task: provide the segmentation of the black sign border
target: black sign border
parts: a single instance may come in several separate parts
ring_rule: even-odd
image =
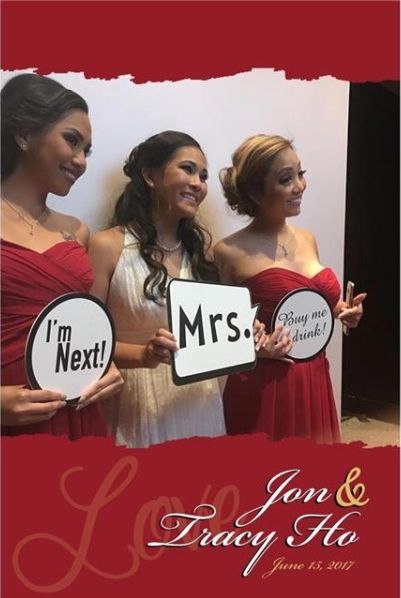
[[[175,352],[171,352],[172,377],[175,385],[180,386],[194,382],[197,382],[244,371],[250,370],[255,367],[257,360],[257,356],[256,351],[254,361],[236,366],[232,366],[225,368],[215,370],[211,370],[197,374],[181,377],[178,374],[176,370],[175,359]],[[256,320],[259,309],[259,304],[252,304],[250,290],[246,287],[242,287],[238,285],[227,283],[206,281],[180,278],[172,278],[169,282],[167,288],[166,301],[168,320],[169,330],[172,331],[172,313],[171,308],[170,285],[175,281],[186,282],[200,284],[216,285],[228,287],[240,287],[245,289],[248,293],[251,307],[257,307],[255,318]]]
[[[305,291],[312,292],[321,296],[326,303],[330,311],[332,318],[331,326],[331,330],[329,335],[325,343],[321,349],[311,356],[307,358],[298,358],[288,355],[288,358],[292,360],[297,363],[302,363],[307,362],[312,360],[319,354],[324,351],[331,339],[334,329],[334,323],[335,319],[332,308],[327,299],[322,292],[306,287],[302,287],[291,291],[284,296],[277,305],[273,313],[271,322],[272,332],[276,326],[276,321],[277,315],[283,303],[291,297],[291,296]]]
[[[93,302],[103,309],[110,323],[112,335],[112,349],[110,357],[99,379],[103,377],[107,372],[113,359],[115,348],[115,328],[113,320],[109,311],[105,304],[98,298],[88,293],[72,292],[59,296],[45,306],[35,319],[29,331],[25,347],[25,369],[27,377],[32,389],[42,389],[35,376],[32,365],[32,349],[36,333],[42,322],[53,309],[58,305],[74,298],[83,298]],[[71,406],[75,406],[80,397],[75,397],[67,400],[67,405]]]

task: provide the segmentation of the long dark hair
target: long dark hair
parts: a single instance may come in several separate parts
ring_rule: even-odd
[[[65,87],[51,78],[34,74],[21,74],[10,79],[1,90],[1,151],[2,155],[1,174],[2,180],[13,172],[17,164],[21,151],[14,137],[19,133],[38,133],[59,120],[67,113],[72,110],[80,110],[88,114],[88,107],[85,101],[81,96]]]
[[[177,150],[183,147],[196,147],[203,153],[199,143],[189,135],[176,131],[165,131],[151,137],[132,150],[123,168],[125,175],[131,179],[118,199],[112,223],[114,225],[126,226],[136,237],[139,242],[140,254],[151,272],[144,281],[144,293],[147,298],[157,303],[165,296],[168,275],[167,270],[162,262],[164,255],[163,251],[156,243],[157,233],[152,214],[152,204],[149,188],[144,179],[142,173],[144,168],[158,169],[163,167],[173,156]],[[211,234],[192,218],[185,218],[180,220],[177,232],[190,259],[192,274],[195,279],[213,281],[218,281],[218,273],[215,264],[205,256],[211,245]]]

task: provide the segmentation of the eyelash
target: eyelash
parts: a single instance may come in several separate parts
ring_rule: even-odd
[[[287,184],[292,181],[292,176],[289,176],[279,182],[281,183],[280,184]],[[306,170],[301,170],[298,172],[298,176],[301,178],[303,178],[306,172]]]
[[[64,135],[64,139],[74,148],[79,144],[79,140],[76,135],[75,135],[71,133],[67,133],[65,134]],[[88,147],[90,148],[85,148],[84,151],[85,157],[89,157],[90,156],[92,152],[92,148]]]
[[[182,167],[185,171],[193,175],[194,169],[191,165],[185,165],[186,164],[182,165]],[[206,172],[199,174],[199,177],[202,182],[206,182],[208,178],[208,173]]]
[[[69,133],[65,133],[67,134],[64,134],[64,138],[71,146],[75,147],[78,143],[78,138],[74,135]]]

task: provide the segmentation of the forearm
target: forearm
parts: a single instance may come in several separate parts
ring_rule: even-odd
[[[125,343],[117,341],[113,360],[117,367],[127,369],[148,367],[147,364],[147,355],[146,346],[137,344]]]
[[[145,345],[117,342],[114,357],[114,361],[118,367],[130,369],[135,368],[155,368],[161,363],[170,364],[170,352],[177,350],[177,345],[175,337],[170,331],[160,328],[153,335]]]

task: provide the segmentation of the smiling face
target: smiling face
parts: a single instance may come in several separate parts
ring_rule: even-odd
[[[67,114],[61,119],[41,132],[27,135],[24,139],[26,148],[21,155],[20,165],[42,194],[52,193],[61,196],[65,196],[75,182],[86,171],[86,159],[90,151],[91,141],[91,128],[88,116],[84,111],[76,110]]]
[[[196,147],[190,146],[185,146],[178,149],[162,168],[148,171],[143,173],[146,182],[149,186],[155,212],[159,215],[164,215],[170,219],[193,218],[206,195],[208,173],[205,155]]]
[[[279,221],[288,217],[297,216],[301,210],[302,195],[306,187],[306,181],[304,177],[305,172],[302,168],[298,157],[293,149],[288,148],[280,151],[273,161],[270,169],[264,180],[264,188],[260,198],[258,216],[262,216],[271,221]]]

